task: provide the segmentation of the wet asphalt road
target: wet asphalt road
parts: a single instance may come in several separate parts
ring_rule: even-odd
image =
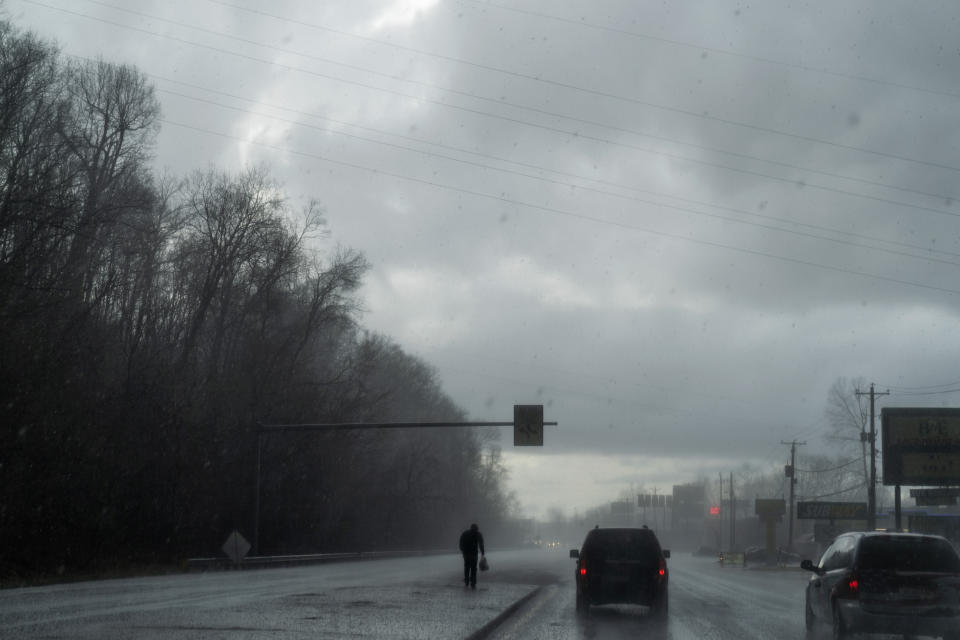
[[[578,616],[575,611],[574,562],[557,553],[549,562],[550,573],[557,575],[558,580],[546,585],[523,607],[490,634],[490,640],[612,640],[644,638],[655,640],[800,640],[806,638],[803,615],[804,589],[811,574],[796,567],[782,568],[764,568],[720,567],[716,560],[677,553],[670,561],[670,611],[665,623],[649,618],[645,607],[612,605],[592,607],[589,616]],[[814,637],[825,640],[830,637],[830,629],[825,626],[818,629]],[[871,636],[876,640],[901,636]]]
[[[764,569],[720,568],[714,560],[677,553],[670,561],[670,612],[665,623],[648,617],[646,607],[611,605],[591,608],[589,616],[581,617],[575,614],[573,578],[573,561],[568,559],[561,571],[565,579],[558,584],[546,587],[519,612],[490,635],[494,640],[570,639],[596,639],[647,638],[668,640],[719,639],[800,639],[805,637],[802,613],[803,589],[808,576],[797,569]]]
[[[803,638],[802,601],[807,574],[797,569],[763,570],[719,567],[714,560],[677,553],[670,563],[670,612],[666,623],[655,623],[641,606],[595,606],[587,618],[577,617],[574,608],[573,563],[564,551],[490,552],[491,571],[482,574],[477,591],[463,589],[460,559],[454,555],[347,562],[298,568],[197,574],[106,581],[0,591],[0,638],[164,639],[225,638],[359,638],[467,638],[484,628],[515,602],[534,591],[535,595],[485,636],[496,640],[653,638],[662,640]]]
[[[169,639],[356,638],[464,638],[477,631],[534,588],[521,570],[512,573],[522,581],[514,584],[506,567],[494,581],[481,581],[476,591],[463,588],[461,558],[451,555],[335,563],[297,568],[220,572],[92,582],[0,591],[0,638]]]

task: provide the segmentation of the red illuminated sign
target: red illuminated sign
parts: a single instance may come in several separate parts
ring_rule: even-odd
[[[716,516],[720,514],[720,507],[718,506],[712,506],[709,508],[709,512],[711,516]]]

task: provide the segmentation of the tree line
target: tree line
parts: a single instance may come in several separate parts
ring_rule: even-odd
[[[363,330],[358,292],[369,266],[362,254],[347,247],[319,252],[317,238],[328,234],[323,208],[315,201],[297,211],[262,166],[233,174],[212,168],[184,178],[158,174],[150,164],[160,125],[160,104],[147,78],[133,66],[65,59],[53,45],[0,20],[0,541],[0,577],[148,562],[172,562],[190,555],[214,553],[233,528],[250,537],[254,515],[257,423],[465,420],[464,412],[445,395],[434,369],[384,336]],[[503,488],[504,469],[488,435],[468,430],[422,430],[268,434],[263,438],[260,540],[263,553],[446,547],[472,519],[492,524],[506,515],[511,503]]]

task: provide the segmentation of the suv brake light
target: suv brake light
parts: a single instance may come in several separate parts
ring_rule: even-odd
[[[658,562],[658,574],[660,578],[664,578],[666,571],[666,565],[664,559],[660,558]]]

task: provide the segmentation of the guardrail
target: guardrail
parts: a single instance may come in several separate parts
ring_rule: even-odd
[[[376,551],[270,556],[256,556],[244,558],[241,562],[237,563],[226,557],[194,558],[187,560],[187,571],[223,570],[232,569],[253,569],[277,567],[297,566],[342,561],[368,560],[385,558],[419,556],[455,553],[449,550],[434,550],[432,551]]]

